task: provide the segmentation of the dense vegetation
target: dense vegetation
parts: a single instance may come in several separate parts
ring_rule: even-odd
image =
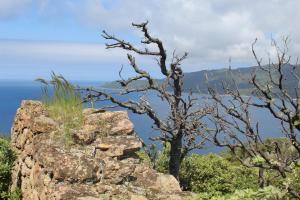
[[[15,159],[15,153],[11,150],[8,138],[4,138],[0,137],[0,195],[1,199],[17,200],[20,199],[20,194],[19,190],[17,190],[11,193],[9,190],[10,185],[11,181],[11,170],[13,166],[13,163]]]
[[[281,199],[293,199],[285,188],[286,183],[298,188],[300,187],[298,166],[294,166],[294,172],[290,173],[288,178],[284,179],[279,176],[277,176],[275,172],[269,171],[264,175],[268,186],[261,188],[259,186],[258,180],[259,168],[248,168],[239,163],[231,153],[226,151],[220,154],[205,154],[207,155],[192,154],[184,159],[180,168],[181,185],[184,190],[196,192],[197,196],[191,200],[236,200],[243,199],[247,200],[258,199],[270,200]],[[160,172],[164,173],[168,173],[169,146],[166,144],[162,151],[156,151],[153,145],[138,153],[138,157],[146,164],[150,165]],[[268,139],[268,143],[274,140]]]
[[[276,172],[271,170],[264,173],[264,177],[266,184],[265,188],[260,188],[259,183],[259,168],[247,168],[237,160],[232,153],[226,151],[219,154],[207,154],[203,155],[195,154],[191,154],[183,160],[180,171],[181,185],[184,190],[191,191],[197,193],[197,197],[191,200],[237,200],[241,199],[250,200],[256,199],[261,200],[293,199],[286,189],[286,185],[288,184],[294,187],[296,191],[300,191],[300,180],[299,173],[300,165],[294,165],[293,172],[290,173],[287,178],[283,178],[277,175]],[[151,166],[160,172],[164,173],[168,173],[169,146],[165,145],[163,149],[159,152],[153,145],[148,148],[146,148],[138,153],[138,157],[145,163]],[[270,144],[275,141],[286,146],[287,151],[291,146],[287,144],[287,140],[281,139],[267,139],[266,142]],[[270,148],[263,150],[271,152],[274,150]]]

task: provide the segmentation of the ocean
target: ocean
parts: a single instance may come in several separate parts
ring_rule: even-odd
[[[41,89],[40,84],[36,82],[24,81],[0,81],[0,133],[3,135],[9,136],[11,127],[13,122],[16,111],[19,107],[22,100],[40,100],[41,96]],[[259,122],[260,130],[265,138],[270,137],[276,137],[281,136],[280,122],[274,119],[266,110],[260,109],[254,109],[251,111],[253,119],[253,123]],[[153,123],[147,116],[143,115],[139,115],[129,112],[129,118],[134,124],[136,133],[139,135],[146,144],[151,144],[149,137],[157,136],[159,133],[152,128]],[[146,94],[146,98],[151,100],[150,102],[161,117],[168,115],[168,108],[166,104],[162,102],[154,93]],[[220,149],[208,144],[205,148],[196,152],[202,153],[215,152],[219,152]],[[138,95],[130,95],[122,98],[130,99],[134,100],[138,98]],[[89,82],[91,83],[77,83],[80,85],[99,85],[99,83]],[[95,107],[100,107],[104,105],[104,103],[97,103]],[[122,108],[116,108],[113,110],[119,110]],[[113,90],[110,92],[114,92]]]
[[[14,118],[17,110],[20,106],[22,100],[41,100],[41,86],[38,82],[30,81],[0,81],[0,135],[10,136],[10,133]],[[129,111],[129,116],[135,126],[135,130],[143,140],[149,143],[149,136],[154,136],[156,135],[155,131],[151,128],[152,126],[151,120],[147,116],[136,115],[130,112]],[[78,82],[75,84],[86,86],[96,86],[101,84],[96,82]],[[155,107],[162,111],[163,104],[158,102],[154,102]],[[106,103],[96,103],[96,107],[102,107]],[[132,95],[126,98],[136,99],[137,96]],[[120,108],[115,108],[112,110],[116,110],[125,109]]]

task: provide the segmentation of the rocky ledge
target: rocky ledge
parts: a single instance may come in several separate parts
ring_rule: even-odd
[[[133,125],[130,121],[126,112],[122,111],[113,112],[94,109],[86,109],[82,112],[84,117],[82,126],[76,130],[72,130],[71,136],[75,144],[70,145],[66,145],[63,139],[59,135],[61,131],[61,124],[53,119],[50,118],[47,111],[39,101],[23,101],[20,108],[17,111],[12,130],[11,141],[12,147],[17,154],[17,157],[12,174],[12,183],[11,191],[18,187],[21,189],[23,199],[27,200],[71,200],[75,199],[82,200],[93,200],[124,199],[134,200],[161,199],[180,200],[185,198],[188,194],[181,191],[179,184],[173,176],[159,173],[144,164],[134,155],[142,147],[142,143],[138,137],[134,134]]]

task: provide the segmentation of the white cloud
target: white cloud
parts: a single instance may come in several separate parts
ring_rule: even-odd
[[[38,77],[48,77],[51,71],[69,75],[69,78],[75,80],[114,80],[120,78],[118,73],[123,63],[126,67],[127,63],[128,63],[125,52],[117,49],[111,50],[107,50],[104,44],[87,43],[63,42],[37,41],[9,40],[0,40],[0,79],[7,79],[5,78],[15,79],[20,76],[24,79],[30,79],[32,80]],[[146,70],[159,71],[151,69],[153,66],[149,65],[149,63],[155,63],[150,59],[149,60],[141,59],[143,64],[147,63]],[[128,76],[134,72],[127,66],[124,70],[124,74]]]
[[[105,49],[104,45],[88,43],[72,43],[56,42],[34,41],[8,40],[0,40],[0,79],[28,79],[33,80],[38,77],[48,77],[51,71],[67,75],[67,78],[75,80],[107,80],[116,79],[119,77],[113,71],[118,71],[121,66],[119,62],[126,62],[120,55],[120,52],[116,51],[110,52]]]
[[[54,24],[65,19],[76,19],[83,29],[88,27],[96,31],[103,29],[120,36],[136,42],[132,36],[140,38],[141,34],[130,26],[131,22],[141,22],[149,19],[149,27],[152,34],[162,39],[170,54],[175,48],[177,53],[189,52],[189,58],[185,61],[184,70],[189,71],[228,66],[228,57],[232,57],[232,64],[245,66],[255,64],[251,52],[251,43],[258,37],[257,50],[259,54],[265,56],[269,49],[271,36],[277,39],[284,35],[290,35],[292,40],[290,47],[292,55],[300,55],[300,25],[296,19],[300,18],[299,10],[300,0],[271,0],[267,1],[257,0],[248,1],[234,0],[118,0],[108,0],[104,2],[99,0],[0,0],[0,18],[18,15],[31,4],[37,11],[36,17],[41,17],[41,21],[46,23],[50,21]],[[5,63],[13,62],[17,64],[32,63],[30,64],[75,65],[115,65],[119,67],[121,63],[127,64],[126,56],[115,50],[107,51],[103,45],[83,43],[43,42],[0,41],[0,59]],[[143,65],[152,70],[154,65]],[[150,64],[149,60],[140,62]],[[140,61],[140,57],[136,60]]]
[[[89,26],[102,27],[112,32],[120,33],[129,31],[129,26],[131,22],[138,22],[148,19],[150,22],[150,27],[153,34],[162,38],[168,48],[169,53],[176,48],[178,52],[186,51],[190,52],[190,58],[187,62],[191,67],[187,70],[200,70],[196,67],[202,66],[207,64],[211,67],[215,67],[215,63],[226,63],[229,57],[232,57],[233,62],[249,64],[253,63],[253,58],[251,52],[251,44],[256,37],[260,40],[257,46],[259,52],[265,52],[270,42],[271,35],[276,39],[283,35],[290,35],[293,41],[290,48],[293,53],[299,52],[300,36],[298,33],[300,30],[300,26],[297,20],[300,16],[298,9],[300,6],[300,1],[296,0],[273,0],[267,1],[255,0],[251,1],[229,0],[165,0],[167,1],[155,0],[151,1],[145,0],[130,0],[114,1],[108,9],[98,0],[82,1],[75,11],[81,22]]]
[[[0,3],[0,19],[3,18],[8,18],[13,17],[20,14],[32,1],[33,0],[1,0]]]
[[[4,62],[9,62],[13,59],[15,64],[33,63],[50,64],[62,63],[71,65],[75,63],[80,64],[85,64],[89,65],[103,63],[101,64],[112,63],[116,59],[120,59],[120,52],[116,51],[111,52],[106,50],[104,44],[82,43],[53,42],[39,41],[33,41],[11,40],[0,40],[0,59]],[[18,60],[14,60],[15,57]]]

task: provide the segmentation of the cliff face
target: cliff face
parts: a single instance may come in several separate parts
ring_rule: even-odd
[[[111,199],[129,199],[134,200],[157,199],[183,199],[184,194],[181,190],[177,181],[173,176],[158,173],[154,170],[143,164],[134,156],[134,152],[138,151],[142,146],[142,144],[133,131],[133,125],[129,120],[126,112],[111,112],[93,109],[88,109],[84,110],[84,121],[82,126],[76,130],[72,130],[71,135],[76,144],[70,145],[66,145],[59,135],[61,134],[60,123],[50,118],[46,110],[39,101],[23,101],[21,106],[17,111],[12,130],[12,146],[17,154],[17,158],[12,175],[13,181],[12,190],[16,187],[20,187],[22,192],[23,199],[27,200],[78,199],[82,200]]]

